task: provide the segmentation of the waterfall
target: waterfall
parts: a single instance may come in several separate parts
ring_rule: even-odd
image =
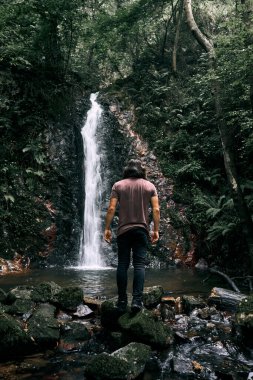
[[[100,254],[101,236],[101,219],[100,210],[102,189],[101,172],[100,164],[101,156],[100,157],[97,136],[97,130],[100,124],[102,112],[102,109],[96,100],[98,93],[95,94],[91,94],[90,99],[92,104],[90,109],[87,114],[87,119],[81,131],[83,140],[84,156],[85,183],[84,186],[85,195],[84,214],[84,224],[80,242],[79,263],[79,267],[82,267],[92,269],[97,269],[103,267],[103,262]]]

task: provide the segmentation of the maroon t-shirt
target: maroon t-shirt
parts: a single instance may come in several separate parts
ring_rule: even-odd
[[[111,198],[117,198],[120,206],[119,213],[119,221],[117,235],[120,235],[131,229],[135,227],[141,227],[146,229],[149,234],[149,216],[148,210],[152,196],[157,196],[157,192],[155,187],[152,183],[147,180],[140,178],[128,178],[117,182],[113,185],[111,194]]]

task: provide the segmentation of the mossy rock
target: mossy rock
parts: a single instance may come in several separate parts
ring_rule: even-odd
[[[14,303],[17,299],[24,299],[29,300],[31,299],[31,295],[33,288],[34,287],[23,285],[22,285],[10,290],[7,294],[6,299],[6,303],[10,304]]]
[[[25,331],[23,331],[18,321],[17,321],[9,315],[5,314],[0,314],[0,334],[1,338],[0,351],[1,356],[12,356],[18,354],[27,354],[31,352],[34,348],[34,344],[32,340]]]
[[[88,330],[82,323],[74,322],[70,322],[65,324],[61,327],[61,336],[66,342],[85,341],[86,341],[90,338],[90,334]]]
[[[166,347],[173,343],[173,334],[170,328],[160,321],[154,320],[153,316],[150,311],[143,309],[142,311],[136,314],[127,313],[123,315],[119,318],[118,322],[122,329],[128,336],[132,340],[145,343],[157,347]]]
[[[84,294],[82,289],[78,287],[66,287],[61,290],[56,296],[57,301],[61,309],[66,310],[72,311],[76,311],[78,305],[82,303],[83,303]]]
[[[54,317],[55,311],[55,307],[49,304],[41,304],[29,320],[28,325],[28,333],[34,340],[38,345],[44,348],[52,348],[56,346],[60,336],[60,327],[58,321]]]
[[[134,379],[142,373],[144,369],[146,363],[150,356],[151,350],[149,346],[139,343],[134,342],[116,351],[111,354],[103,353],[93,357],[86,367],[85,372],[86,375],[93,379],[100,380],[113,380]]]
[[[242,300],[239,304],[237,310],[235,321],[235,325],[238,331],[239,331],[239,335],[242,339],[242,340],[247,346],[252,347],[253,347],[252,337],[253,333],[253,295],[250,295]]]
[[[143,300],[144,306],[148,308],[157,306],[160,303],[161,299],[161,298],[164,292],[162,286],[156,285],[158,286],[149,287],[145,287],[144,289],[143,296]]]
[[[62,289],[60,286],[53,282],[43,282],[37,286],[32,290],[31,297],[34,302],[54,302],[54,298]]]
[[[28,299],[16,299],[14,303],[12,305],[8,305],[6,309],[6,311],[8,314],[15,315],[21,315],[25,314],[30,313],[34,310],[33,309],[35,306],[34,302]]]
[[[242,300],[239,304],[237,310],[238,313],[246,313],[252,314],[253,312],[253,293]]]

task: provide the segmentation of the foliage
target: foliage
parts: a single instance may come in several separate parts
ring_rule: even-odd
[[[147,141],[158,157],[164,174],[174,179],[174,200],[187,206],[191,230],[199,236],[199,254],[226,260],[230,253],[233,257],[246,249],[240,222],[232,201],[225,173],[220,138],[217,127],[212,87],[216,78],[221,84],[222,116],[233,133],[233,148],[238,159],[237,166],[245,199],[251,212],[253,208],[252,184],[253,134],[252,111],[253,94],[252,71],[253,64],[252,43],[252,28],[244,8],[231,0],[221,1],[193,1],[194,13],[201,29],[214,42],[217,59],[217,71],[210,68],[208,60],[192,37],[185,22],[181,22],[177,52],[177,71],[172,70],[172,54],[175,42],[175,35],[182,6],[180,0],[159,1],[143,0],[86,0],[44,0],[5,0],[0,2],[0,71],[1,98],[0,107],[1,159],[0,167],[1,177],[0,183],[1,209],[0,248],[7,256],[17,249],[25,251],[34,244],[43,226],[48,226],[49,219],[44,207],[36,201],[40,195],[44,201],[52,197],[50,193],[59,179],[62,187],[59,192],[64,192],[71,203],[71,196],[65,188],[66,178],[63,168],[53,168],[48,140],[52,133],[52,123],[56,129],[53,133],[57,137],[57,123],[67,116],[69,99],[73,101],[72,91],[84,93],[100,87],[121,100],[125,107],[134,105],[137,118],[135,128]]]

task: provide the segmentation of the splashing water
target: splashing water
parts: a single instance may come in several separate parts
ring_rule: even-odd
[[[98,151],[98,143],[96,133],[101,121],[102,109],[96,100],[98,93],[94,94],[91,94],[90,98],[92,105],[87,114],[87,119],[81,131],[83,140],[84,154],[85,183],[84,225],[81,237],[79,256],[79,267],[90,269],[100,269],[104,265],[100,253],[101,218],[100,211],[102,188],[101,172],[100,165],[101,157]]]

